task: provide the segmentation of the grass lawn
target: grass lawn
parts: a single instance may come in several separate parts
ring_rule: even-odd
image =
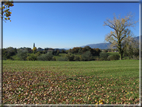
[[[118,61],[61,61],[3,61],[3,104],[22,104],[24,103],[29,104],[60,104],[58,103],[65,104],[139,104],[139,60],[120,60]]]

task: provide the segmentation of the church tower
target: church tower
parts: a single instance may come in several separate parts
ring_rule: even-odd
[[[35,42],[33,45],[33,49],[35,46]]]

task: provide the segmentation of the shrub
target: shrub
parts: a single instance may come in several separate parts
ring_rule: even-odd
[[[139,57],[139,49],[135,49],[133,53],[135,55],[132,57]]]
[[[67,57],[69,61],[73,61],[74,59],[74,55],[68,54],[65,56]]]
[[[35,54],[37,58],[39,56],[41,55],[41,52],[38,52]]]
[[[119,55],[109,55],[108,58],[108,60],[119,60]]]
[[[44,61],[48,61],[52,60],[53,55],[51,54],[53,53],[49,52],[46,54],[42,54],[36,58],[39,60]]]
[[[100,60],[98,56],[96,56],[95,59],[97,61],[99,61]]]
[[[139,56],[136,56],[134,54],[132,59],[137,60],[139,60]]]
[[[81,60],[84,61],[88,61],[92,60],[92,55],[90,51],[87,51],[81,55]]]
[[[52,61],[56,61],[56,58],[54,57],[52,57]]]
[[[18,50],[17,56],[18,56],[20,60],[26,60],[26,59],[28,55],[28,54],[27,50]]]
[[[32,61],[33,61],[37,60],[37,56],[32,54],[33,55],[28,56],[27,59],[27,60]]]
[[[68,58],[66,57],[61,57],[57,59],[59,60],[57,61],[68,61]]]
[[[4,57],[2,57],[2,60],[6,60],[6,58]]]
[[[105,52],[101,52],[100,55],[100,59],[103,60],[107,60],[108,55],[109,54]]]
[[[75,56],[74,59],[74,61],[80,61],[80,57],[79,56]]]

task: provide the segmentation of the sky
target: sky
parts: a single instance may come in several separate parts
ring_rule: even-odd
[[[67,48],[78,47],[90,44],[105,43],[106,43],[105,38],[105,36],[113,30],[107,26],[103,26],[106,19],[113,19],[114,14],[114,12],[116,16],[121,15],[119,16],[124,17],[130,13],[134,14],[134,20],[139,21],[139,3],[30,3],[26,2],[28,3],[14,3],[14,6],[10,8],[12,12],[11,19],[11,21],[3,22],[3,48],[12,47],[17,48],[24,47],[28,47],[32,48],[34,42],[36,47],[45,48]],[[137,23],[134,28],[130,28],[135,36],[139,36],[139,23]]]

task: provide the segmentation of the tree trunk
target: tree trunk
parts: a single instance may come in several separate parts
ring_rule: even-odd
[[[122,56],[121,52],[119,52],[120,60],[122,60]]]
[[[118,40],[118,48],[120,59],[121,61],[122,59],[122,53],[121,42],[119,38]]]

